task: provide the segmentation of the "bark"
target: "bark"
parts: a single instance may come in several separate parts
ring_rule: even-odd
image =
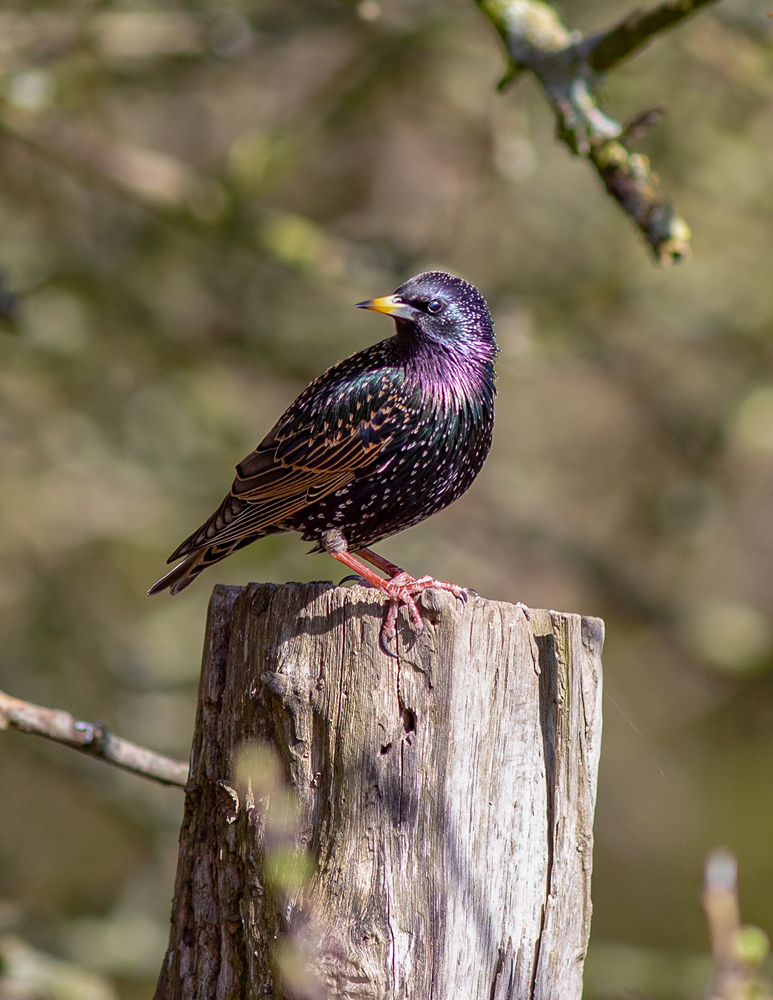
[[[466,605],[437,590],[424,594],[425,631],[416,638],[401,613],[398,658],[388,658],[377,642],[384,606],[374,591],[321,584],[254,585],[244,588],[216,587],[210,606],[198,714],[180,848],[169,946],[155,1000],[320,997],[384,1000],[503,1000],[513,998],[580,1000],[591,913],[592,826],[601,731],[601,620],[470,598]],[[282,788],[235,771],[239,748],[254,741],[272,746],[298,802],[297,815],[287,808]],[[294,878],[273,863],[283,839],[292,838],[298,872],[310,857],[310,876]]]
[[[188,765],[147,749],[115,735],[102,723],[91,723],[75,719],[70,713],[57,709],[50,709],[14,698],[0,691],[0,730],[9,727],[52,740],[130,772],[166,785],[186,786],[188,779]]]

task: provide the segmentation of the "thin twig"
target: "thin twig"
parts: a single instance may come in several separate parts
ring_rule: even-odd
[[[588,40],[587,45],[591,68],[598,73],[604,73],[648,42],[655,34],[672,27],[704,6],[717,0],[667,0],[650,10],[637,9],[631,12],[614,27]]]
[[[742,925],[737,881],[738,863],[734,853],[720,847],[709,855],[705,864],[702,902],[707,921],[715,974],[711,1000],[772,1000],[769,985],[758,977],[757,969],[767,953],[768,945],[766,936],[759,928]]]
[[[475,0],[496,28],[509,57],[509,67],[499,89],[511,83],[525,68],[531,71],[541,84],[555,112],[558,136],[574,154],[586,157],[592,163],[610,195],[635,222],[660,262],[667,265],[689,256],[690,231],[685,221],[679,217],[661,189],[659,177],[652,171],[647,157],[630,151],[628,142],[657,120],[657,115],[637,115],[634,128],[625,129],[600,108],[595,95],[603,73],[638,48],[656,33],[673,26],[712,0],[668,0],[648,11],[634,11],[615,26],[586,40],[577,32],[567,30],[553,6],[540,0]]]
[[[41,707],[0,692],[0,729],[11,727],[23,732],[39,735],[146,778],[168,785],[187,786],[189,765],[151,751],[114,735],[102,723],[90,723],[77,720],[65,711]]]

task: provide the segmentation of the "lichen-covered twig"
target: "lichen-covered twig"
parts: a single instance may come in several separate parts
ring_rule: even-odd
[[[689,256],[690,230],[666,197],[647,157],[630,151],[629,141],[657,119],[649,113],[637,116],[634,125],[624,128],[600,109],[595,95],[603,73],[638,48],[656,33],[672,26],[712,0],[669,0],[648,11],[634,11],[611,29],[584,40],[579,32],[570,32],[562,23],[554,8],[541,0],[475,0],[496,28],[507,50],[510,65],[501,87],[512,81],[522,71],[528,69],[538,78],[556,114],[558,135],[576,155],[590,159],[608,192],[636,223],[659,261],[667,265]]]
[[[772,1000],[770,985],[759,977],[758,970],[768,951],[768,938],[758,927],[742,925],[737,883],[738,865],[735,855],[727,849],[719,848],[710,853],[705,865],[702,903],[707,920],[715,973],[710,1000]]]
[[[91,723],[79,721],[65,711],[41,707],[0,692],[0,729],[11,727],[23,732],[39,735],[77,750],[133,773],[167,785],[187,786],[189,765],[156,753],[114,735],[102,723]]]
[[[701,8],[714,0],[666,0],[650,10],[634,9],[614,27],[589,39],[587,44],[590,66],[596,73],[605,73],[647,43],[655,34],[672,27]]]

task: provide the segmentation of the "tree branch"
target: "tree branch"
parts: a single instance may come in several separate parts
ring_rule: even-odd
[[[619,62],[647,43],[655,34],[672,27],[701,8],[714,0],[665,0],[660,4],[650,10],[637,9],[631,12],[614,27],[589,39],[587,43],[590,66],[596,73],[603,73],[608,71]]]
[[[0,729],[11,727],[23,732],[39,735],[146,778],[168,785],[187,786],[189,765],[156,753],[113,735],[102,723],[91,723],[79,721],[65,711],[45,708],[17,699],[0,691]]]
[[[769,944],[767,937],[758,927],[742,925],[737,881],[738,865],[736,857],[728,849],[718,848],[709,855],[705,864],[702,902],[707,921],[715,972],[715,980],[710,994],[711,1000],[773,1000],[770,984],[761,979],[758,974],[759,966],[767,955]]]
[[[509,84],[523,69],[531,70],[541,84],[555,112],[558,136],[574,154],[586,157],[592,163],[609,193],[635,222],[661,264],[670,264],[689,256],[690,229],[665,196],[647,157],[630,151],[627,143],[657,121],[657,115],[646,112],[637,116],[633,124],[626,129],[600,109],[595,96],[602,74],[657,33],[670,27],[712,0],[668,0],[649,11],[636,11],[605,32],[584,40],[579,32],[570,32],[562,23],[554,8],[541,0],[475,0],[497,30],[505,46],[511,64],[499,88]]]

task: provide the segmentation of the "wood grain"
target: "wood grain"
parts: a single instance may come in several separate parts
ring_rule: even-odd
[[[426,630],[417,639],[401,615],[398,659],[386,657],[377,641],[384,605],[374,591],[323,584],[216,588],[210,606],[199,707],[180,850],[169,948],[155,1000],[309,997],[435,1000],[580,999],[591,908],[592,824],[601,733],[601,651],[604,624],[599,620],[471,598],[466,605],[437,590],[424,595]],[[273,747],[300,804],[298,817],[282,829],[313,862],[312,878],[282,888],[272,882],[266,856],[281,839],[268,800],[235,776],[235,755],[251,740]],[[293,978],[281,957],[282,940],[292,941],[306,972]]]

